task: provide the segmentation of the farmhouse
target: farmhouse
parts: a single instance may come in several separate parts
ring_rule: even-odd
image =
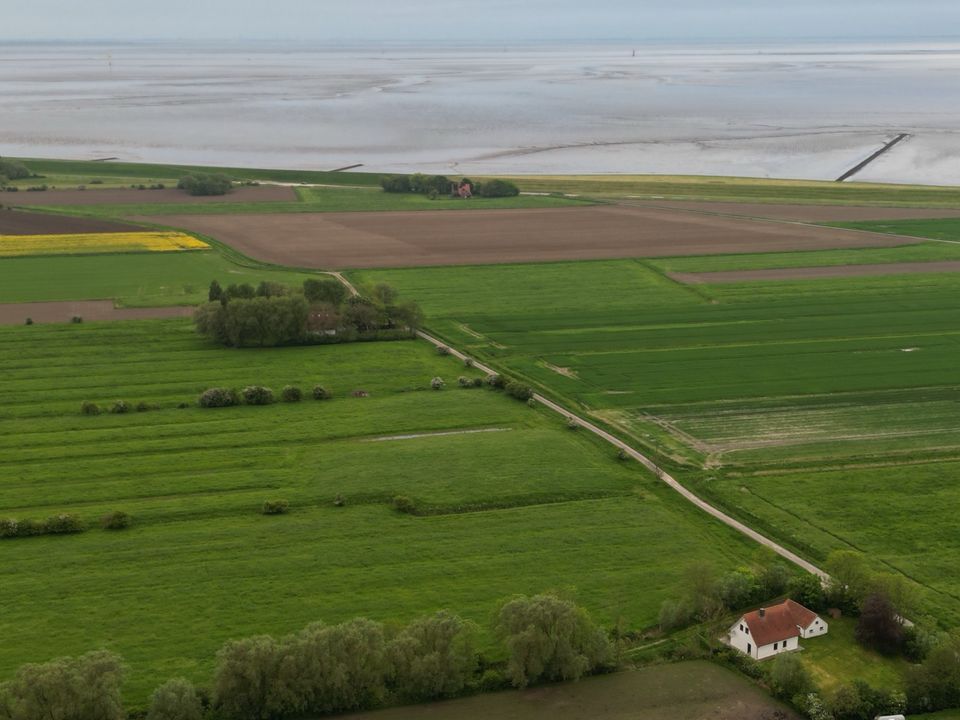
[[[826,634],[828,630],[828,624],[814,612],[788,598],[778,605],[749,612],[740,618],[729,630],[729,645],[754,658],[760,660],[788,651],[796,650],[799,646],[799,640]]]

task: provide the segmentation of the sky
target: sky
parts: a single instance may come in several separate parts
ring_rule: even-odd
[[[630,39],[634,40],[891,39],[914,40],[960,33],[960,0],[297,0],[27,0],[1,0],[0,40],[260,39],[298,39],[329,42],[393,41],[468,41],[575,40]]]

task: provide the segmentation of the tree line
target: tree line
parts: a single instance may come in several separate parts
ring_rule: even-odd
[[[147,720],[202,720],[206,717],[228,720],[274,720],[371,708],[399,702],[415,702],[452,697],[478,690],[575,679],[610,666],[613,651],[606,633],[577,604],[552,594],[514,597],[499,606],[491,628],[507,655],[506,665],[491,665],[476,649],[477,626],[446,610],[416,620],[398,629],[362,617],[335,625],[316,623],[281,639],[264,635],[226,643],[218,653],[212,686],[200,689],[184,678],[174,678],[156,689],[151,698]],[[102,649],[79,657],[22,666],[13,679],[0,685],[0,720],[123,720],[126,716],[120,690],[128,670],[120,656]]]
[[[499,179],[492,179],[481,182],[475,182],[467,177],[457,181],[443,175],[427,175],[417,173],[410,175],[392,175],[381,178],[381,186],[385,192],[393,193],[420,194],[435,198],[443,196],[459,197],[460,188],[468,187],[471,195],[488,198],[513,197],[519,195],[519,189],[514,183]]]
[[[385,282],[374,286],[368,296],[351,296],[339,281],[312,279],[305,280],[301,288],[292,288],[275,282],[262,282],[256,287],[249,284],[233,284],[223,288],[217,280],[211,283],[208,294],[208,302],[197,309],[194,318],[197,332],[221,344],[232,347],[260,347],[396,339],[413,337],[422,320],[422,312],[415,302],[398,300],[397,292]]]

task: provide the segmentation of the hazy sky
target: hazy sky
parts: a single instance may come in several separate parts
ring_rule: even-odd
[[[0,0],[0,40],[90,39],[289,38],[329,41],[393,40],[475,40],[626,39],[901,38],[906,40],[960,33],[960,0],[361,0],[24,0]]]

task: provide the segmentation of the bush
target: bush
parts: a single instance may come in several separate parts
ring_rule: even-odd
[[[244,403],[248,405],[259,406],[269,405],[275,402],[273,391],[270,388],[262,386],[248,386],[242,390],[242,395]]]
[[[44,524],[44,534],[71,534],[83,532],[86,528],[82,520],[74,515],[65,513],[49,517]]]
[[[526,401],[533,398],[534,392],[530,387],[517,382],[509,382],[504,388],[506,393],[512,397],[522,401]]]
[[[434,615],[416,620],[400,632],[390,643],[387,649],[394,675],[394,682],[401,697],[413,701],[424,701],[444,697],[451,697],[461,693],[476,670],[477,660],[472,641],[473,627],[457,616],[445,611],[440,611]]]
[[[281,398],[284,403],[294,403],[302,401],[303,393],[299,387],[287,385],[281,390]]]
[[[132,522],[132,518],[128,513],[121,511],[114,511],[104,515],[101,519],[101,527],[106,530],[120,530],[128,528]]]
[[[235,406],[240,404],[240,400],[239,395],[236,390],[227,388],[209,388],[200,395],[199,400],[199,406],[203,408],[218,408]]]
[[[154,691],[146,720],[203,720],[203,705],[200,697],[194,686],[184,678],[178,678],[169,681]]]
[[[469,378],[461,375],[458,379],[458,385],[462,388],[473,388],[474,384],[473,380]]]
[[[566,424],[567,428],[572,431],[580,430],[580,425],[574,418],[569,418]],[[531,396],[528,401],[533,399]]]
[[[73,316],[71,319],[71,323],[76,324],[80,324],[83,322],[83,318],[80,316]]]
[[[315,400],[329,400],[332,396],[330,392],[327,389],[320,385],[315,385],[312,390],[312,395]]]
[[[503,389],[506,385],[506,381],[501,375],[497,374],[491,374],[486,377],[485,381],[487,385],[491,388],[496,389]]]
[[[34,322],[32,318],[31,317],[27,317],[25,321],[25,325],[29,326],[34,324]]]
[[[344,507],[346,504],[346,500],[342,494],[337,494],[332,502],[335,507]]]
[[[131,408],[127,402],[123,400],[116,400],[110,409],[110,413],[115,414],[125,414],[130,412]]]
[[[400,513],[409,514],[415,514],[416,510],[416,504],[412,499],[406,496],[395,496],[391,502],[393,508]]]
[[[266,515],[278,515],[287,513],[290,506],[288,500],[273,500],[264,502],[261,509],[261,514]]]
[[[436,347],[437,354],[443,356],[447,356],[451,355],[451,351],[449,347],[442,345]]]
[[[770,687],[779,699],[788,700],[796,696],[807,694],[815,690],[814,682],[797,654],[792,653],[778,655],[773,661],[769,670]]]
[[[381,178],[381,186],[385,192],[392,193],[407,193],[411,192],[411,187],[409,177],[402,175],[393,175],[391,176],[385,176]]]
[[[8,518],[6,519],[0,519],[0,538],[6,538],[17,537],[19,533],[19,524],[17,520],[12,518]]]
[[[433,377],[430,384],[432,390],[440,390],[444,389],[445,385],[445,381],[440,377]]]
[[[119,656],[101,649],[76,658],[60,658],[47,663],[23,665],[11,680],[0,687],[0,716],[20,720],[49,720],[53,718],[79,720],[125,720],[126,716],[121,697],[121,690],[125,669]]]
[[[495,179],[481,183],[476,189],[476,194],[482,197],[489,198],[514,197],[519,195],[519,189],[514,183],[503,180]]]
[[[224,175],[218,174],[195,173],[184,177],[179,181],[177,187],[193,196],[209,196],[224,195],[230,192],[233,186],[231,179]]]
[[[515,687],[526,687],[529,683],[575,680],[607,663],[611,657],[611,646],[606,634],[590,618],[584,609],[552,595],[540,595],[533,597],[521,596],[507,602],[499,610],[495,625],[496,632],[508,651],[507,673]]]
[[[469,357],[465,357],[463,360],[464,366],[468,368],[473,368],[475,363],[473,359]]]
[[[28,168],[18,161],[7,159],[0,159],[0,176],[4,176],[7,180],[17,180],[31,177],[31,173]]]
[[[474,388],[479,388],[483,386],[484,384],[484,379],[478,377],[473,379],[472,383]]]
[[[101,411],[100,407],[95,403],[88,401],[84,401],[81,405],[81,414],[88,416],[92,416],[99,415]]]
[[[149,403],[145,401],[139,401],[135,407],[136,412],[144,412],[159,409],[157,405]]]

